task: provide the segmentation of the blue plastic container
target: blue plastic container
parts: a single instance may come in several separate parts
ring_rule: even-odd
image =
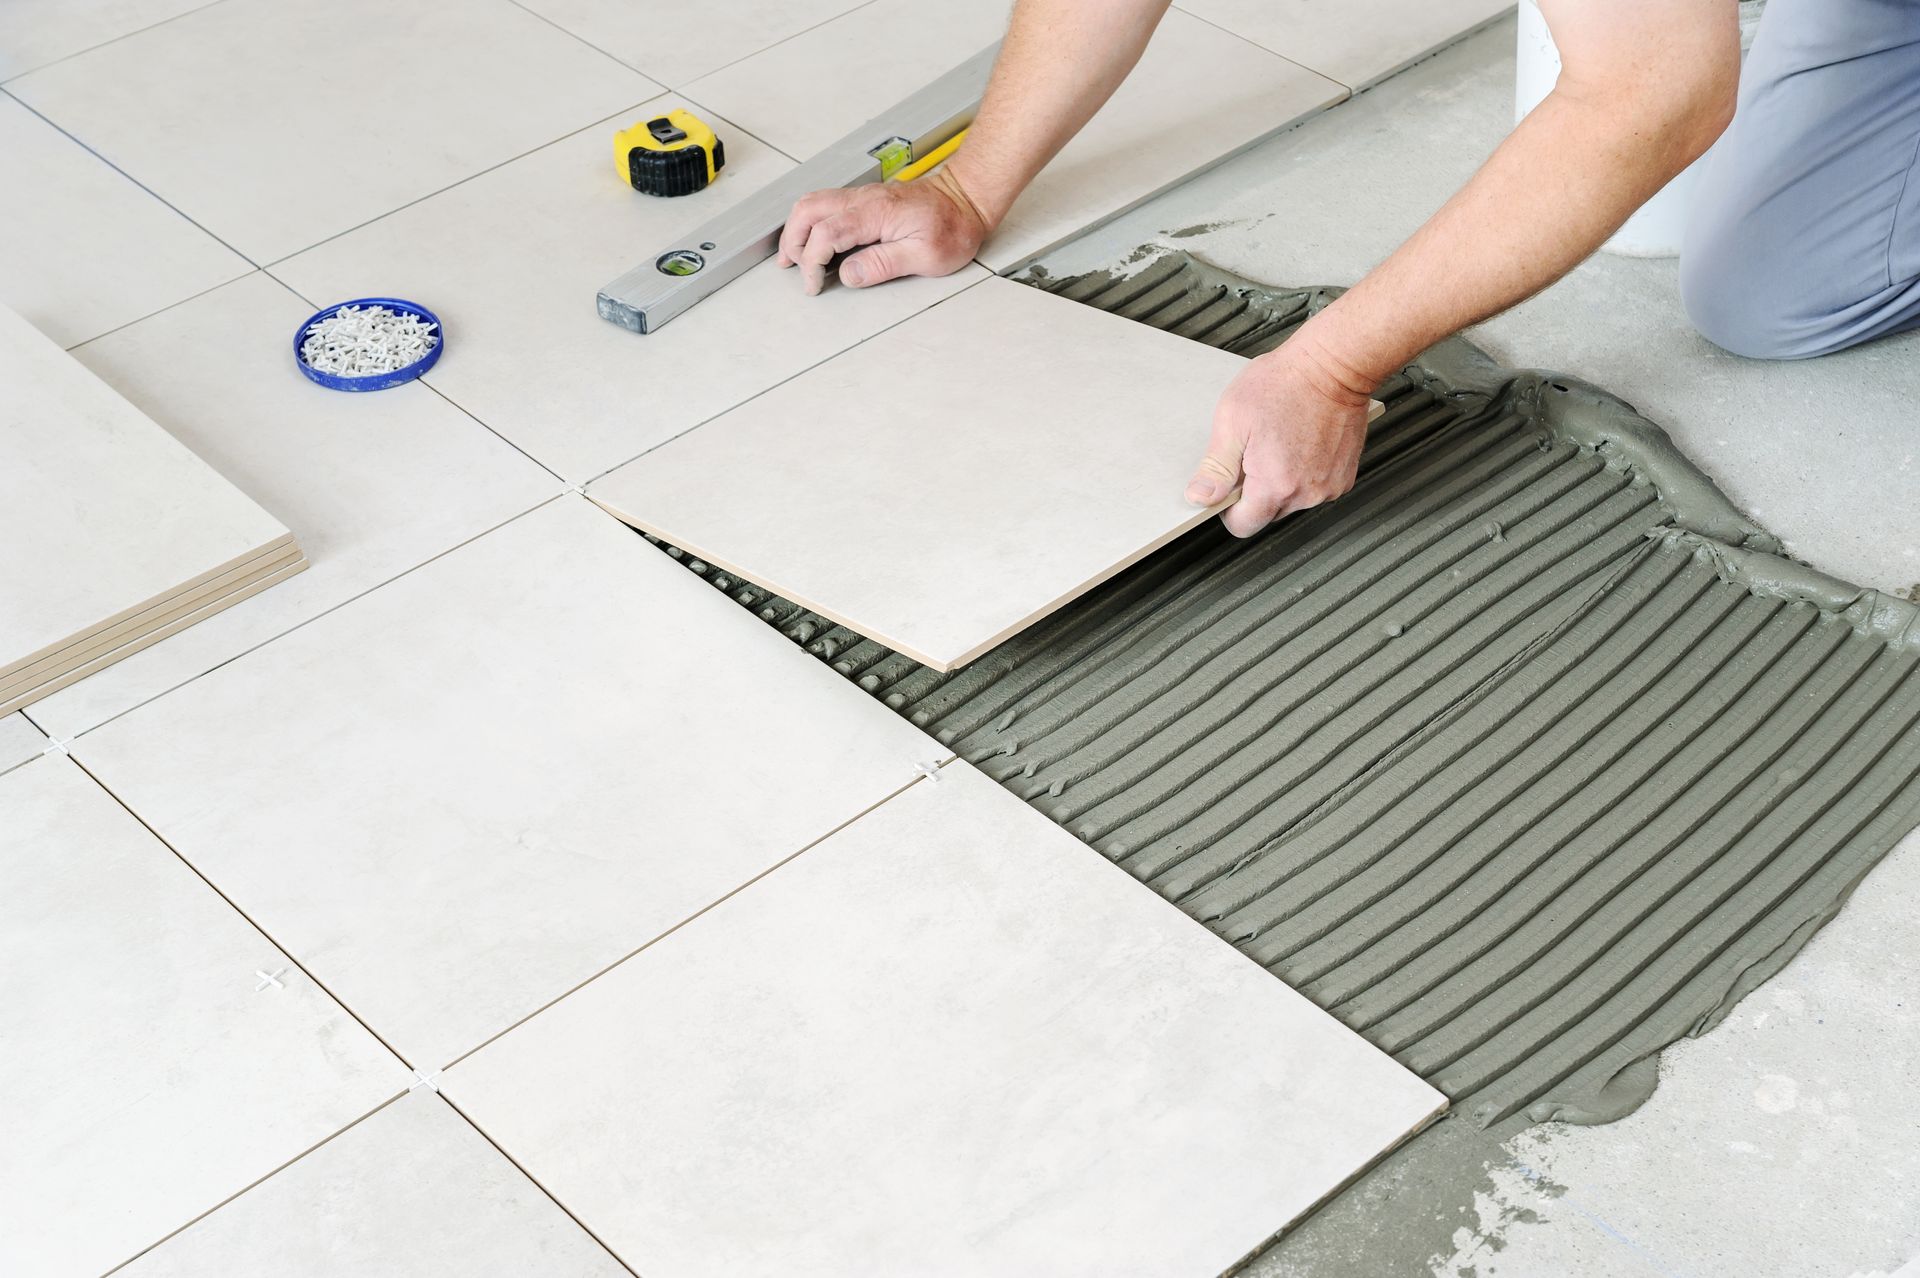
[[[343,302],[325,308],[310,317],[298,327],[293,338],[293,349],[297,365],[310,380],[328,389],[352,392],[376,391],[400,385],[417,378],[434,366],[445,348],[446,341],[444,329],[435,315],[424,307],[403,299],[372,297]],[[323,372],[310,367],[301,355],[301,347],[308,330],[314,325],[348,306],[368,307],[380,306],[396,313],[413,315],[432,325],[438,340],[427,354],[413,363],[388,373],[364,376],[345,376]]]

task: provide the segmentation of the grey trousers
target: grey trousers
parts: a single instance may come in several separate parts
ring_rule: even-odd
[[[1732,352],[1759,358],[1800,358],[1820,355],[1920,325],[1920,0],[1769,0],[1743,71],[1736,117],[1706,161],[1695,195],[1680,262],[1681,292],[1688,314],[1703,336]]]

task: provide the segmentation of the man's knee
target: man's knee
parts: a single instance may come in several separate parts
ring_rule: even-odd
[[[1739,224],[1714,217],[1712,210],[1697,210],[1678,265],[1681,300],[1691,323],[1707,340],[1737,355],[1758,359],[1797,359],[1824,353],[1831,334],[1825,333],[1818,319],[1805,313],[1805,292],[1794,287],[1791,270],[1783,270],[1781,262],[1753,252],[1753,236],[1743,234]]]

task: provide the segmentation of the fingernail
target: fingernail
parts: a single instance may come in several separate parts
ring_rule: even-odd
[[[1203,506],[1212,504],[1216,499],[1216,486],[1203,481],[1196,480],[1191,483],[1186,491],[1186,498],[1190,503]]]
[[[866,265],[854,259],[842,265],[840,272],[840,276],[843,283],[857,287],[866,282],[867,272]]]

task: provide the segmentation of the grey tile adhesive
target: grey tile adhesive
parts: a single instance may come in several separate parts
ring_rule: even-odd
[[[1512,1116],[1604,1123],[1630,1112],[1652,1093],[1663,1046],[1708,1028],[1791,957],[1920,816],[1920,608],[1850,586],[1783,557],[1656,428],[1619,399],[1569,377],[1504,369],[1455,338],[1388,383],[1353,494],[1240,543],[1210,523],[962,670],[943,676],[702,563],[693,569],[1089,843],[1450,1096],[1458,1112],[1484,1127]],[[1063,295],[1248,357],[1273,348],[1334,292],[1267,288],[1173,252],[1125,270],[1038,283]]]

